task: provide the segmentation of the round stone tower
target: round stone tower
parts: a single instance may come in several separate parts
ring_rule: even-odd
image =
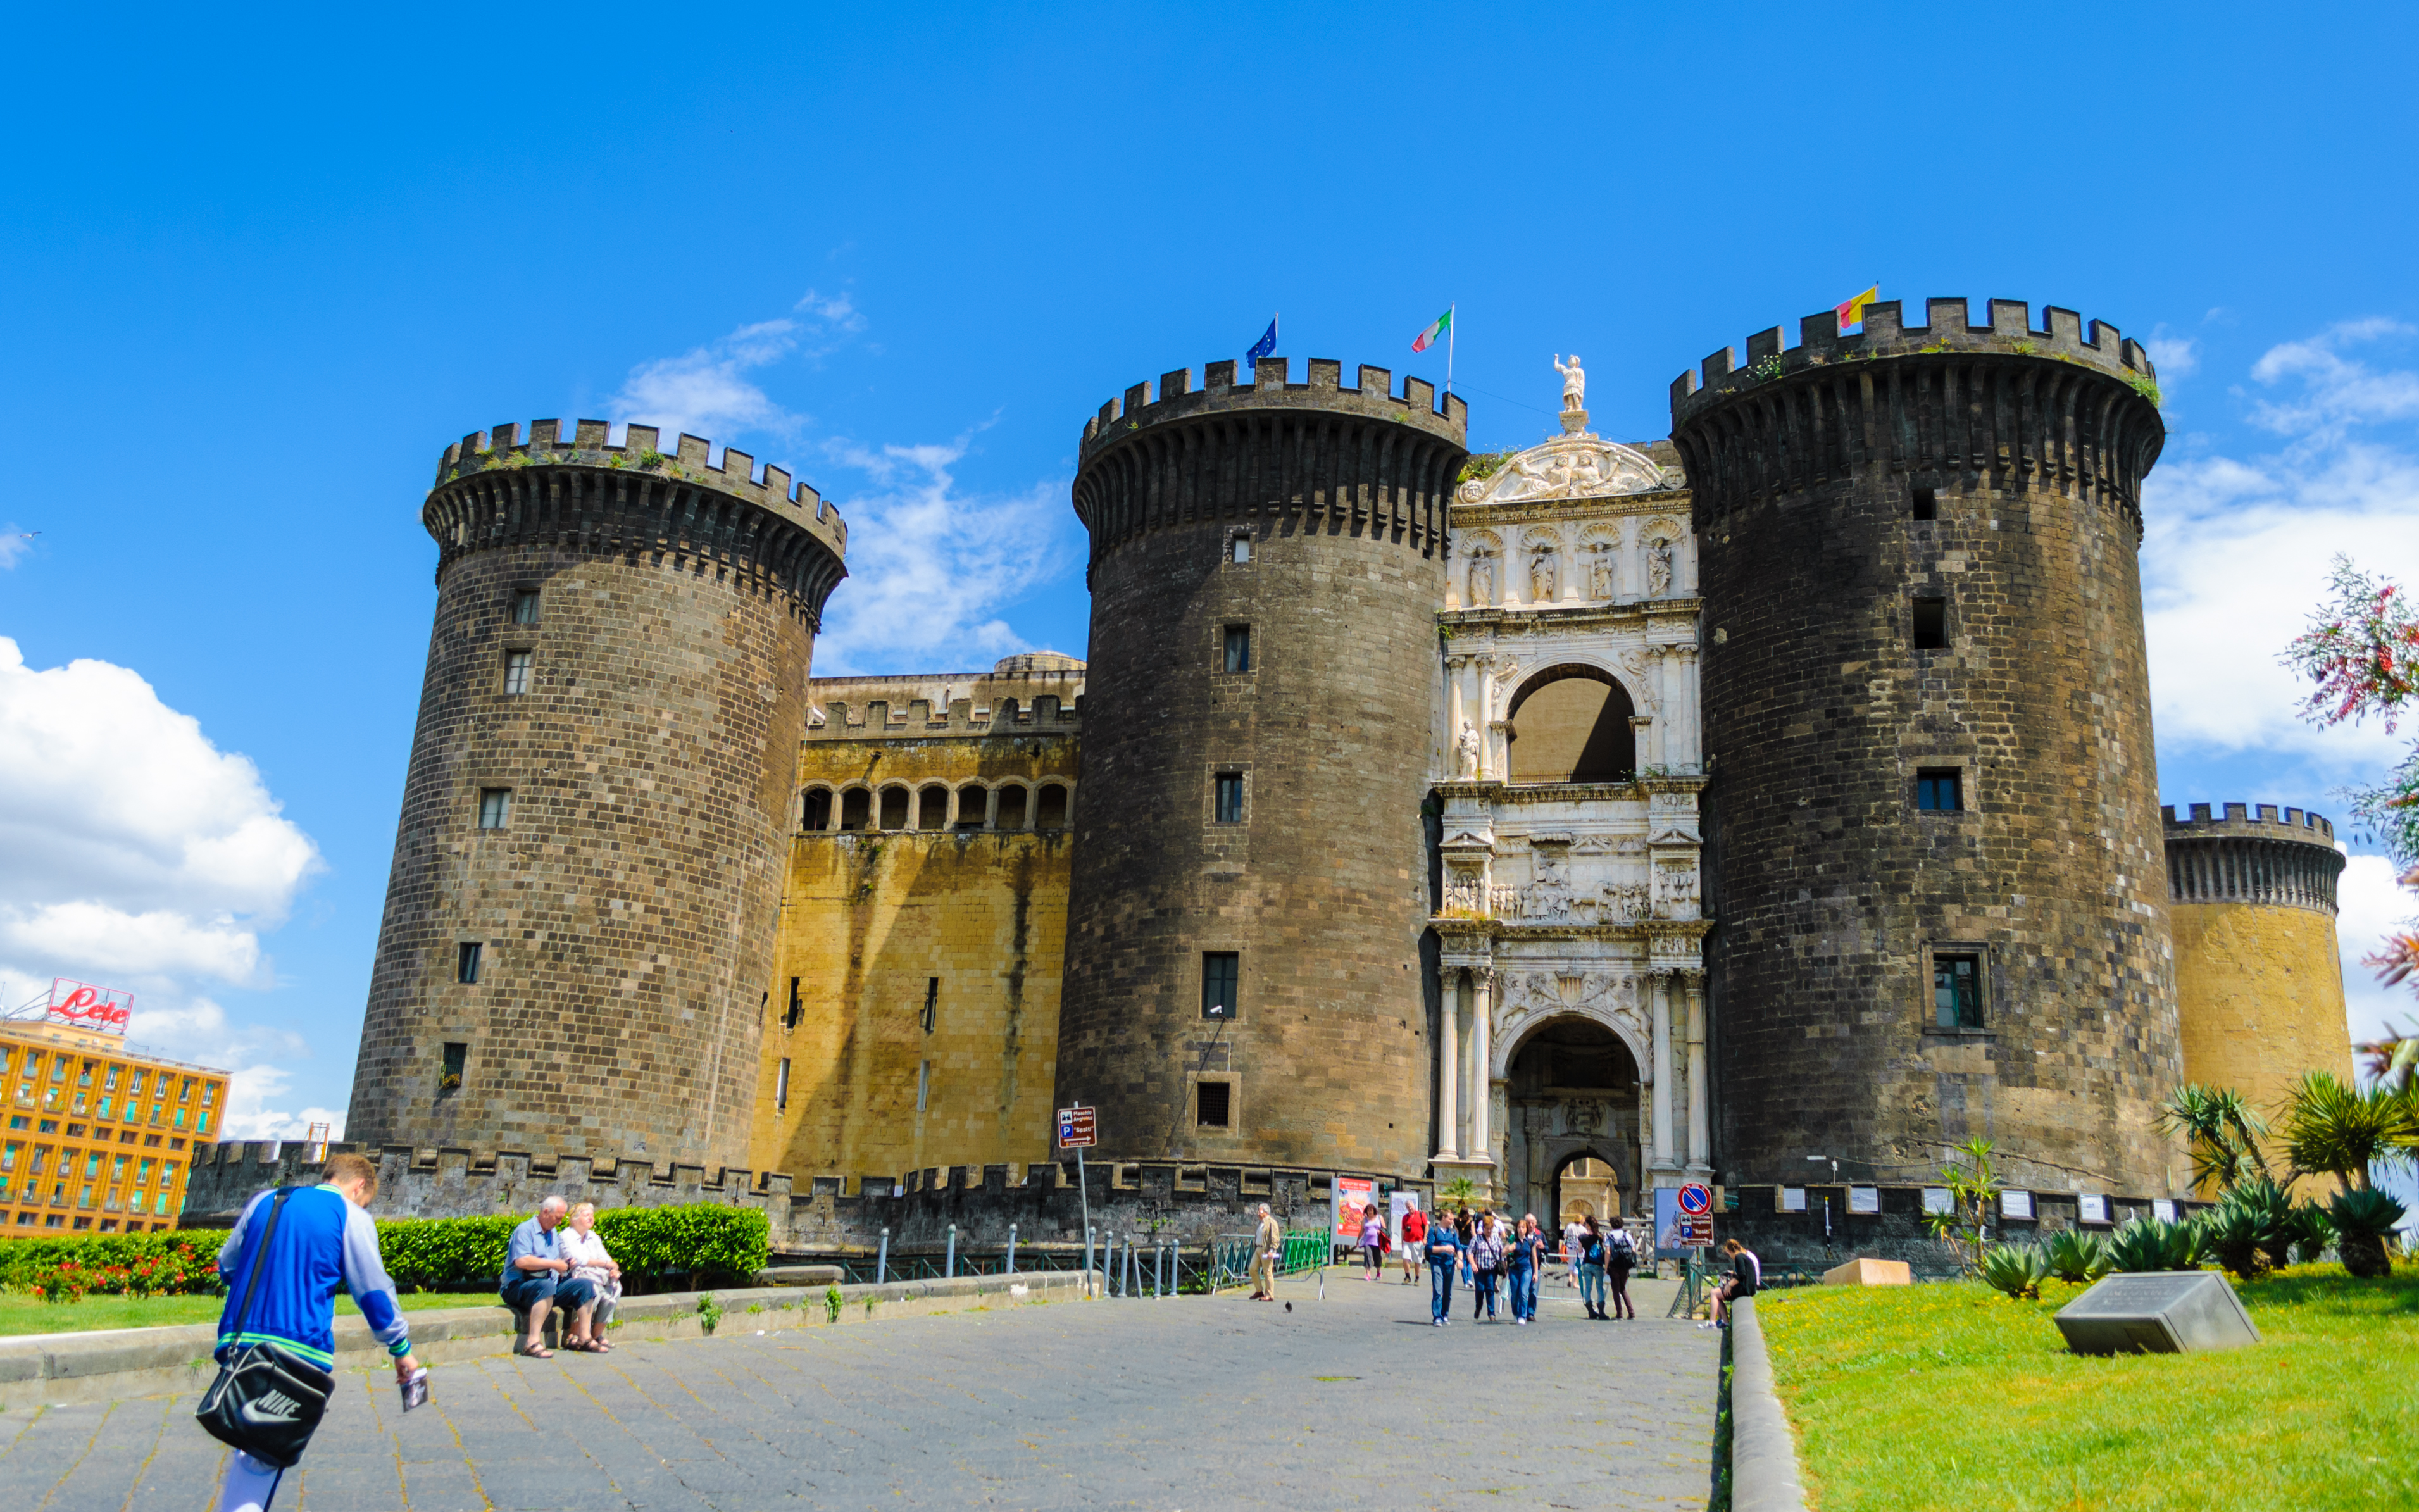
[[[1803,320],[1799,346],[1784,349],[1778,328],[1750,338],[1743,369],[1725,349],[1672,385],[1673,433],[1692,486],[1704,610],[1703,685],[1709,789],[1709,949],[1722,1180],[1733,1184],[1808,1180],[1814,1155],[1839,1160],[1843,1179],[1921,1181],[1952,1142],[1990,1138],[2012,1186],[2176,1196],[2185,1165],[2152,1119],[2181,1069],[2137,564],[2140,485],[2165,441],[2151,364],[2137,344],[2053,306],[2037,332],[2023,302],[1991,301],[1989,325],[1970,326],[1964,301],[1934,301],[1926,327],[1903,328],[1897,302],[1870,306],[1861,335],[1842,336],[1830,312]]]
[[[1059,1103],[1097,1104],[1102,1156],[1311,1165],[1419,1176],[1432,1148],[1421,947],[1430,905],[1421,803],[1431,777],[1441,679],[1436,616],[1443,598],[1447,505],[1465,455],[1466,406],[1414,378],[1394,397],[1387,370],[1362,366],[1358,389],[1341,386],[1339,363],[1312,359],[1306,383],[1287,383],[1286,359],[1263,359],[1241,386],[1231,362],[1210,363],[1197,392],[1182,369],[1132,388],[1086,424],[1072,501],[1090,533],[1091,633],[1056,1083]]]
[[[2347,862],[2334,845],[2331,821],[2298,809],[2227,803],[2214,818],[2210,804],[2192,804],[2184,820],[2163,809],[2184,1081],[2238,1089],[2261,1110],[2273,1106],[2305,1071],[2324,1071],[2350,1081],[2352,1068],[2336,930],[2338,879]]]
[[[346,1134],[361,1143],[460,1146],[745,1167],[761,1021],[813,639],[824,599],[843,575],[844,524],[815,492],[732,450],[709,468],[707,442],[683,435],[672,456],[658,453],[656,429],[632,424],[624,447],[609,446],[606,423],[538,421],[525,442],[511,424],[447,448],[422,519],[440,548],[435,624]]]

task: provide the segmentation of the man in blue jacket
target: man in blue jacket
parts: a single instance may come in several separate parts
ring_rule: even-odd
[[[333,1298],[340,1285],[352,1295],[374,1336],[388,1348],[399,1382],[408,1381],[418,1368],[393,1284],[382,1266],[375,1224],[365,1209],[378,1186],[376,1167],[361,1154],[339,1153],[327,1160],[320,1186],[294,1192],[280,1217],[246,1316],[238,1318],[273,1192],[259,1193],[248,1203],[218,1257],[217,1267],[228,1288],[214,1354],[223,1364],[254,1342],[270,1341],[333,1373]],[[221,1512],[266,1512],[283,1472],[240,1451],[231,1452],[218,1504]]]

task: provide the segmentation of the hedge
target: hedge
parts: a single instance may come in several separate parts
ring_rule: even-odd
[[[672,1288],[666,1284],[734,1285],[767,1263],[769,1221],[762,1211],[710,1203],[673,1207],[614,1209],[599,1212],[596,1225],[633,1292]],[[525,1214],[442,1219],[390,1219],[377,1222],[382,1262],[402,1290],[493,1290],[498,1288],[511,1234]],[[221,1232],[190,1230],[153,1234],[0,1240],[0,1285],[25,1288],[69,1257],[87,1270],[135,1266],[140,1260],[171,1258],[178,1249],[197,1249],[205,1265],[213,1259],[225,1236]]]

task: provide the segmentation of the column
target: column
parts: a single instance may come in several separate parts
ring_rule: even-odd
[[[1710,1169],[1710,1137],[1703,979],[1700,970],[1681,973],[1687,996],[1687,1041],[1688,1103],[1688,1166],[1693,1174]]]
[[[1652,1014],[1655,1070],[1653,1095],[1654,1144],[1653,1165],[1659,1170],[1676,1167],[1671,1088],[1674,1078],[1668,975],[1658,971],[1652,976]]]
[[[1463,687],[1468,657],[1447,657],[1446,665],[1448,727],[1445,734],[1445,762],[1448,779],[1463,779],[1459,741],[1464,722]]]
[[[1473,1001],[1471,1043],[1472,1072],[1471,1079],[1471,1121],[1470,1158],[1478,1161],[1492,1161],[1492,1148],[1488,1125],[1491,1109],[1491,1057],[1490,1026],[1491,991],[1494,973],[1491,967],[1472,968]]]
[[[1473,680],[1473,696],[1469,714],[1481,734],[1480,777],[1484,779],[1500,779],[1502,773],[1496,760],[1492,730],[1492,676],[1491,656],[1481,656],[1471,658],[1470,674]]]
[[[1440,1039],[1438,1046],[1440,1079],[1438,1123],[1441,1160],[1457,1157],[1458,1117],[1458,1064],[1460,1056],[1458,1027],[1460,985],[1458,970],[1448,966],[1440,1019]]]
[[[999,791],[995,786],[986,790],[983,828],[987,831],[997,830],[998,825]]]

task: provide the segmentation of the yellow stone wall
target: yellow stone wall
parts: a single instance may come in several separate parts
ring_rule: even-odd
[[[2193,1083],[2241,1089],[2262,1111],[2271,1109],[2305,1070],[2322,1070],[2349,1079],[2352,1066],[2334,916],[2308,908],[2244,903],[2178,903],[2170,904],[2185,1080]]]
[[[960,680],[928,699],[829,703],[827,721],[800,746],[800,813],[817,792],[828,795],[829,828],[793,837],[750,1143],[754,1169],[790,1172],[802,1184],[816,1175],[888,1180],[918,1167],[1035,1162],[1049,1159],[1071,830],[1033,830],[1041,786],[1064,787],[1071,815],[1078,762],[1072,711],[1009,703],[992,679]],[[975,828],[882,829],[882,790],[903,785],[915,795],[936,781],[949,785]],[[1024,829],[979,828],[987,791],[1024,787]],[[852,788],[872,789],[868,827],[841,830],[840,795]],[[911,801],[903,823],[913,827],[923,806]],[[888,714],[891,702],[912,712],[902,720]],[[868,692],[832,683],[816,691]],[[794,1023],[788,998],[796,979]]]

